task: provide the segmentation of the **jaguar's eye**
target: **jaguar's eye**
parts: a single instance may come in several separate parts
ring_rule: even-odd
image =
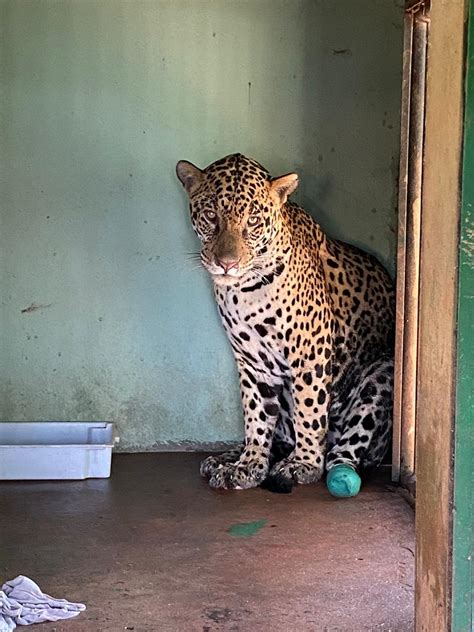
[[[206,211],[205,210],[204,215],[205,217],[209,222],[214,223],[216,222],[217,216],[215,212],[210,210]]]
[[[248,226],[253,227],[257,226],[259,222],[260,221],[258,216],[257,215],[253,215],[248,218]]]

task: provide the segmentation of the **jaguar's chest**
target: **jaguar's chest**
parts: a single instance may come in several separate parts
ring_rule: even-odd
[[[216,299],[219,311],[225,328],[228,334],[234,335],[247,342],[254,338],[268,341],[277,336],[277,319],[275,315],[277,308],[274,294],[268,289],[262,289],[247,293],[238,288],[227,288],[223,290],[216,289]]]
[[[284,335],[281,330],[281,322],[277,315],[282,313],[275,299],[275,289],[267,287],[255,291],[246,293],[239,289],[232,288],[224,289],[216,289],[216,300],[223,324],[232,346],[237,356],[241,356],[254,365],[262,365],[275,375],[280,375],[287,371],[287,363],[282,342]]]

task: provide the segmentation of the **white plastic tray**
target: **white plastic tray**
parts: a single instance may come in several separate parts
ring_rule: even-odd
[[[5,422],[0,424],[0,480],[79,480],[89,478],[106,478],[110,476],[112,447],[119,440],[114,438],[113,424],[106,422]]]

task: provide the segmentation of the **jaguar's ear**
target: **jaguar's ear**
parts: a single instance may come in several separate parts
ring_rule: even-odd
[[[190,196],[198,189],[203,177],[203,172],[198,167],[187,161],[179,161],[176,166],[176,173],[181,182]]]
[[[281,205],[282,205],[286,202],[288,197],[296,190],[299,181],[297,173],[290,173],[280,177],[272,179],[270,183],[270,190],[272,194]]]

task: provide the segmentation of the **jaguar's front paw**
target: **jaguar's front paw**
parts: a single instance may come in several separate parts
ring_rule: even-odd
[[[208,483],[211,488],[218,489],[232,489],[232,482],[231,482],[233,473],[236,467],[236,465],[232,463],[218,463],[214,468],[208,476]]]
[[[277,479],[300,484],[306,484],[319,481],[322,476],[324,469],[322,457],[320,464],[309,463],[293,456],[285,459],[276,464],[272,469],[269,477]]]
[[[242,447],[241,445],[224,452],[225,453],[211,455],[204,459],[200,465],[200,472],[201,476],[209,478],[211,477],[224,465],[234,464],[240,458],[242,451]]]
[[[214,488],[229,489],[247,489],[255,487],[261,484],[266,477],[268,472],[268,459],[261,457],[248,462],[239,462],[232,464],[220,464],[213,472],[209,479],[209,485]]]
[[[232,488],[237,489],[247,489],[256,487],[264,481],[268,472],[268,459],[260,458],[245,464],[237,464],[231,475],[230,480]]]
[[[200,464],[200,473],[202,477],[207,477],[207,478],[211,477],[221,464],[219,457],[211,455],[204,459]]]

